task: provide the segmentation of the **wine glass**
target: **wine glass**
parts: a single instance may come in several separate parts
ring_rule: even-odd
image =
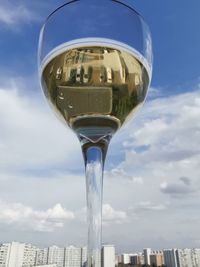
[[[50,105],[63,123],[72,129],[79,138],[85,163],[87,203],[88,232],[87,267],[101,267],[101,231],[102,209],[103,170],[107,150],[110,140],[123,124],[133,117],[138,109],[144,102],[151,79],[152,67],[152,53],[150,32],[142,17],[131,7],[117,0],[73,0],[55,10],[46,20],[40,34],[38,58],[39,68],[39,75],[43,91]]]

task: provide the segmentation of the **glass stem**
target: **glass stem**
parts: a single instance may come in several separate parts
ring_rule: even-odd
[[[107,148],[109,142],[104,142],[103,145],[98,143],[97,144],[89,143],[85,143],[82,147],[85,162],[86,182],[87,206],[88,235],[87,258],[87,267],[101,267],[101,250],[102,242],[101,244],[102,232],[102,206],[103,184],[103,174],[104,164]]]

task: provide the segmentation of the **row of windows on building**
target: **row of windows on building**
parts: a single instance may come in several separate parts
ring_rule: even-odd
[[[0,245],[0,267],[31,267],[35,266],[50,267],[86,267],[87,253],[86,247],[76,247],[72,246],[64,247],[52,246],[48,248],[40,249],[30,244],[15,242],[10,243],[5,243]],[[160,266],[164,265],[167,267],[200,267],[200,249],[169,249],[153,251],[149,248],[144,249],[142,253],[130,254],[125,253],[118,256],[115,255],[115,247],[112,245],[105,245],[102,247],[101,260],[102,262],[101,267],[114,267],[121,263],[123,264],[140,265],[144,264],[149,265]]]
[[[78,248],[70,246],[71,247],[61,248],[54,246],[48,248],[40,249],[30,244],[21,243],[17,242],[11,242],[13,243],[8,243],[0,245],[0,267],[29,267],[34,266],[56,264],[56,267],[80,267],[84,266],[84,262],[86,261],[86,248]]]
[[[134,266],[145,264],[146,265],[157,266],[176,267],[200,267],[200,249],[187,249],[189,248],[183,249],[167,249],[154,251],[149,248],[143,249],[143,253],[133,254],[123,254],[120,256],[118,256],[118,262],[124,264],[130,264]]]
[[[0,245],[0,267],[27,267],[38,266],[46,267],[44,266],[53,267],[86,267],[87,251],[86,247],[77,247],[71,246],[60,248],[62,247],[52,246],[48,248],[40,249],[35,246],[28,244],[16,242],[6,243]],[[115,267],[115,249],[113,245],[102,246],[102,265],[105,267]]]

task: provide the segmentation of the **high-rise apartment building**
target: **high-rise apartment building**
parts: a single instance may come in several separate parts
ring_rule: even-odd
[[[6,267],[8,266],[8,262],[10,250],[10,246],[12,246],[8,243],[4,244],[1,244],[0,247],[0,267]]]
[[[65,256],[65,249],[63,248],[61,248],[57,246],[52,246],[48,248],[48,254],[47,263],[50,264],[56,264],[57,266],[58,267],[62,267],[64,266]]]
[[[165,249],[163,252],[164,258],[164,262],[167,267],[179,267],[177,263],[177,260],[176,249]]]
[[[191,249],[177,249],[176,252],[177,259],[177,263],[178,267],[188,267],[192,266],[192,260],[191,253]]]
[[[187,248],[183,249],[177,249],[176,253],[177,257],[177,261],[178,267],[199,267],[200,265],[200,249],[190,249]]]
[[[159,267],[163,265],[164,263],[163,254],[159,253],[161,254],[156,253],[158,254],[151,254],[150,257],[150,265],[159,266]]]
[[[192,265],[193,267],[197,267],[200,266],[200,249],[192,249],[191,251],[191,255]]]
[[[36,254],[36,265],[46,265],[48,260],[48,248],[44,248],[42,249],[37,249]]]
[[[41,266],[46,267],[44,266],[54,267],[52,266],[61,267],[86,267],[87,255],[87,248],[83,246],[83,248],[71,246],[64,248],[60,248],[56,246],[52,246],[48,248],[40,249],[35,247],[30,244],[21,243],[17,242],[11,242],[13,243],[1,244],[0,247],[0,267],[24,267]]]
[[[190,249],[186,248],[184,249],[173,249],[165,250],[163,251],[164,255],[164,262],[167,267],[199,267],[200,265],[200,249]]]
[[[136,255],[131,255],[130,257],[130,261],[131,265],[137,265],[141,264],[140,257],[138,254],[134,254]]]
[[[102,248],[102,267],[115,267],[115,247],[112,245],[104,245]]]
[[[30,244],[24,244],[23,262],[22,267],[30,267],[35,265],[36,261],[36,254],[37,248],[34,246]]]
[[[144,263],[144,257],[143,253],[138,253],[139,260],[141,265],[145,264]]]
[[[23,266],[23,262],[24,254],[25,244],[23,243],[16,242],[12,242],[10,245],[10,251],[8,255],[8,263],[6,267],[21,267]]]
[[[87,247],[82,247],[81,250],[81,267],[86,267],[87,255]]]
[[[144,262],[146,265],[150,265],[150,260],[151,248],[147,248],[143,249],[144,258]]]
[[[7,263],[6,267],[30,267],[35,265],[36,255],[36,247],[30,244],[21,243],[17,242],[11,242],[10,245],[9,253],[7,255]]]
[[[28,244],[16,242],[11,242],[13,243],[3,244],[0,247],[0,267],[30,267],[35,265],[36,255],[36,247],[31,245],[32,244]]]
[[[79,247],[70,246],[65,248],[65,258],[64,267],[81,267],[82,265],[82,249]]]
[[[121,263],[125,264],[129,264],[130,262],[130,254],[126,253],[123,253],[121,259]]]

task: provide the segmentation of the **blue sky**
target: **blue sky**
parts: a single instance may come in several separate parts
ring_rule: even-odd
[[[103,237],[104,241],[116,244],[119,251],[135,251],[145,247],[161,248],[172,247],[200,247],[200,234],[198,224],[200,218],[199,211],[200,182],[199,178],[200,150],[199,144],[200,132],[199,118],[200,114],[200,36],[199,32],[200,18],[199,14],[200,4],[199,0],[166,1],[154,0],[150,1],[132,0],[123,1],[134,6],[143,16],[149,25],[152,33],[154,54],[154,63],[152,84],[146,104],[135,120],[122,129],[113,139],[107,158],[104,188],[104,220]],[[39,31],[44,20],[53,10],[66,1],[8,0],[0,3],[0,150],[0,229],[2,242],[16,240],[34,243],[43,246],[53,244],[63,245],[73,243],[77,245],[86,244],[85,206],[85,191],[83,162],[79,145],[73,133],[63,127],[50,111],[42,95],[37,78],[37,47]]]
[[[192,2],[186,1],[180,2],[171,0],[166,2],[162,2],[158,0],[141,2],[129,0],[123,1],[135,7],[144,17],[150,26],[153,38],[154,52],[154,72],[152,84],[156,86],[173,84],[175,86],[194,81],[198,75],[199,71],[199,56],[198,49],[200,41],[200,37],[198,33],[200,3],[196,0]],[[64,1],[48,1],[48,3],[40,3],[35,0],[33,5],[30,1],[26,1],[26,5],[33,11],[30,18],[26,13],[20,17],[15,19],[8,25],[1,25],[1,42],[0,44],[2,48],[0,52],[1,61],[1,65],[4,70],[16,72],[16,68],[27,75],[35,71],[38,36],[42,20],[56,7],[66,2]],[[13,5],[17,7],[24,4],[24,1],[5,1],[11,4],[11,10]],[[24,59],[19,62],[19,57]],[[15,47],[13,50],[13,43],[15,43]],[[187,78],[183,77],[187,74]],[[173,67],[171,66],[173,61]]]
[[[198,32],[199,18],[199,11],[200,5],[199,1],[162,1],[157,0],[153,1],[146,1],[139,4],[139,1],[135,1],[135,7],[137,7],[147,20],[152,32],[154,47],[154,57],[155,61],[154,68],[153,85],[179,86],[189,82],[195,81],[195,80],[199,75],[199,64],[200,54],[198,51],[200,40],[200,36]]]

